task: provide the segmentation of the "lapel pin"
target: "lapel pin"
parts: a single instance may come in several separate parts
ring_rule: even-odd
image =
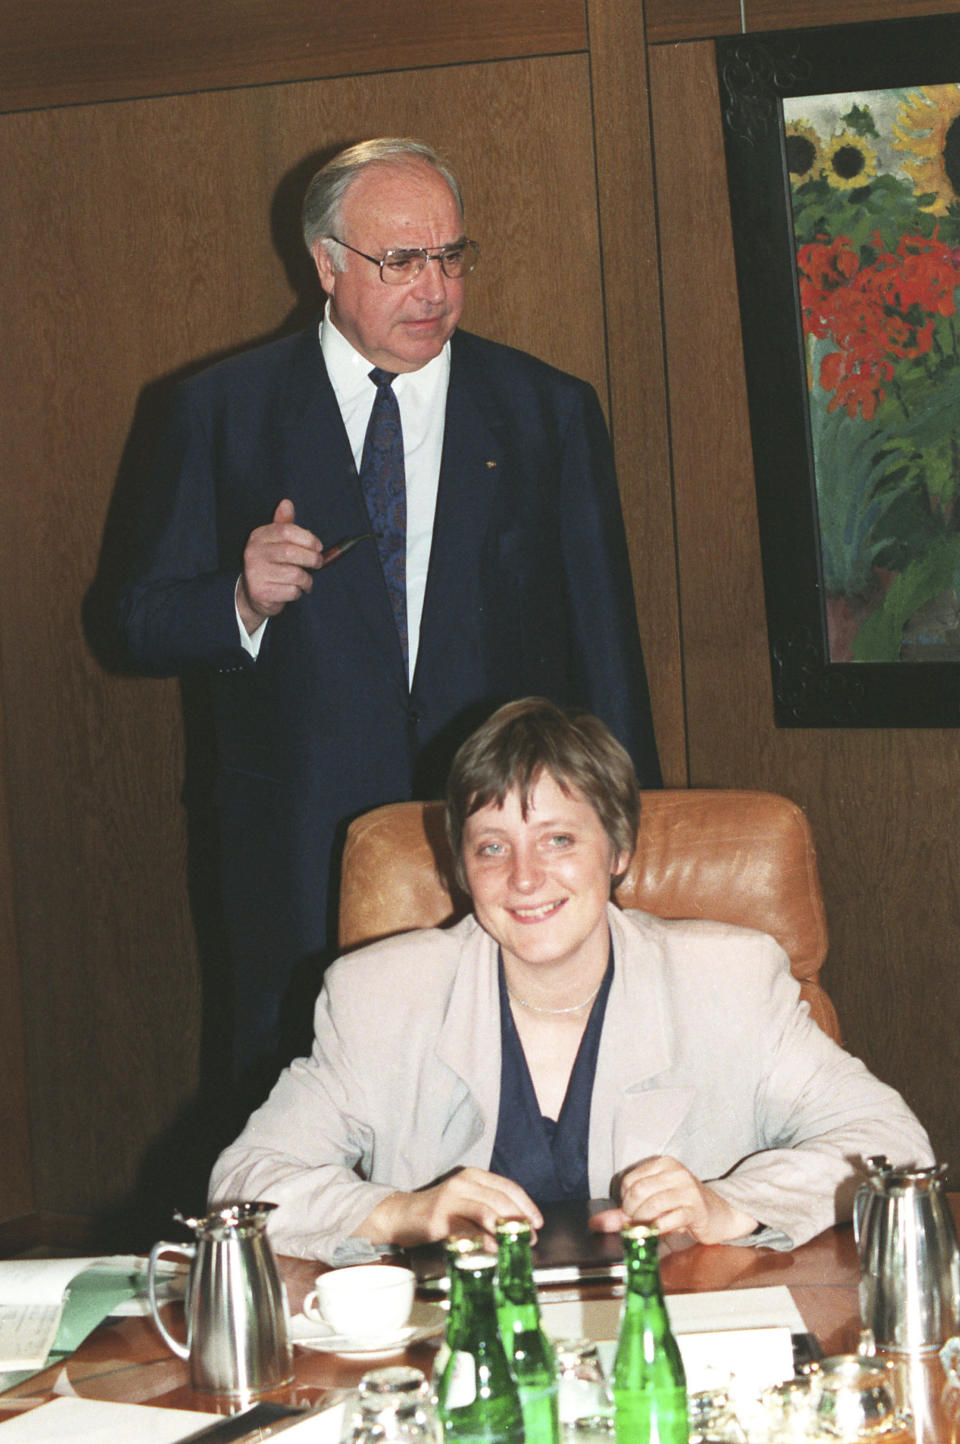
[[[486,462],[486,466],[488,469],[492,469],[496,467],[497,463],[495,460],[489,459]]]

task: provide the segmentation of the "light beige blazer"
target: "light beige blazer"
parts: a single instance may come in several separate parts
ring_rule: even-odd
[[[882,1152],[897,1164],[932,1162],[928,1137],[900,1096],[834,1043],[810,1020],[782,950],[768,935],[709,922],[669,921],[609,907],[615,966],[597,1062],[589,1131],[589,1188],[596,1199],[613,1195],[616,1175],[647,1156],[671,1155],[766,1227],[750,1240],[784,1248],[796,1245],[848,1214],[863,1158]],[[210,1198],[272,1199],[271,1236],[279,1252],[342,1262],[366,1251],[355,1235],[378,1201],[393,1191],[421,1188],[457,1166],[489,1167],[499,1110],[500,1044],[496,945],[471,916],[452,928],[406,934],[363,948],[329,968],[316,1009],[313,1054],[293,1063],[214,1168]]]

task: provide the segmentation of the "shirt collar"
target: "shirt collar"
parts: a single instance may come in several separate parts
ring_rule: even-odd
[[[370,390],[369,373],[373,364],[347,340],[332,321],[329,298],[325,305],[320,327],[320,343],[326,368],[336,395],[342,404]],[[400,396],[407,392],[425,398],[429,397],[440,380],[450,373],[450,340],[438,355],[416,371],[399,374],[394,384],[395,391]]]

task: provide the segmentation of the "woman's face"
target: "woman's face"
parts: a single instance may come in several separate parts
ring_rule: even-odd
[[[594,807],[575,788],[565,793],[547,771],[542,773],[531,790],[526,819],[522,814],[519,791],[508,792],[502,808],[490,803],[467,818],[463,836],[463,864],[477,919],[502,948],[505,964],[517,959],[524,964],[560,970],[568,966],[606,962],[608,942],[606,911],[613,875],[627,868],[628,854],[616,854]]]

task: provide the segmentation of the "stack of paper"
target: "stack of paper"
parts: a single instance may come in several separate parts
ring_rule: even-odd
[[[134,1256],[113,1256],[96,1258],[31,1259],[0,1262],[0,1373],[33,1370],[44,1366],[52,1350],[58,1353],[71,1353],[103,1318],[126,1306],[146,1289],[145,1260]],[[159,1265],[166,1276],[173,1266]]]
[[[117,1444],[118,1440],[137,1440],[139,1444],[170,1444],[187,1439],[205,1426],[217,1422],[221,1415],[149,1406],[60,1397],[0,1425],[0,1441],[4,1444],[53,1444],[61,1440],[76,1444]]]
[[[261,1428],[254,1425],[243,1432],[243,1414],[229,1416],[144,1405],[71,1398],[56,1399],[0,1425],[0,1444],[57,1444],[63,1440],[73,1444],[117,1444],[118,1440],[137,1440],[139,1444],[177,1444],[197,1438],[214,1442],[218,1436],[245,1444],[276,1434],[292,1444],[339,1444],[344,1418],[344,1401],[338,1398],[333,1404]]]
[[[65,1291],[71,1279],[91,1263],[91,1259],[45,1259],[0,1262],[0,1372],[43,1367],[60,1324]]]

